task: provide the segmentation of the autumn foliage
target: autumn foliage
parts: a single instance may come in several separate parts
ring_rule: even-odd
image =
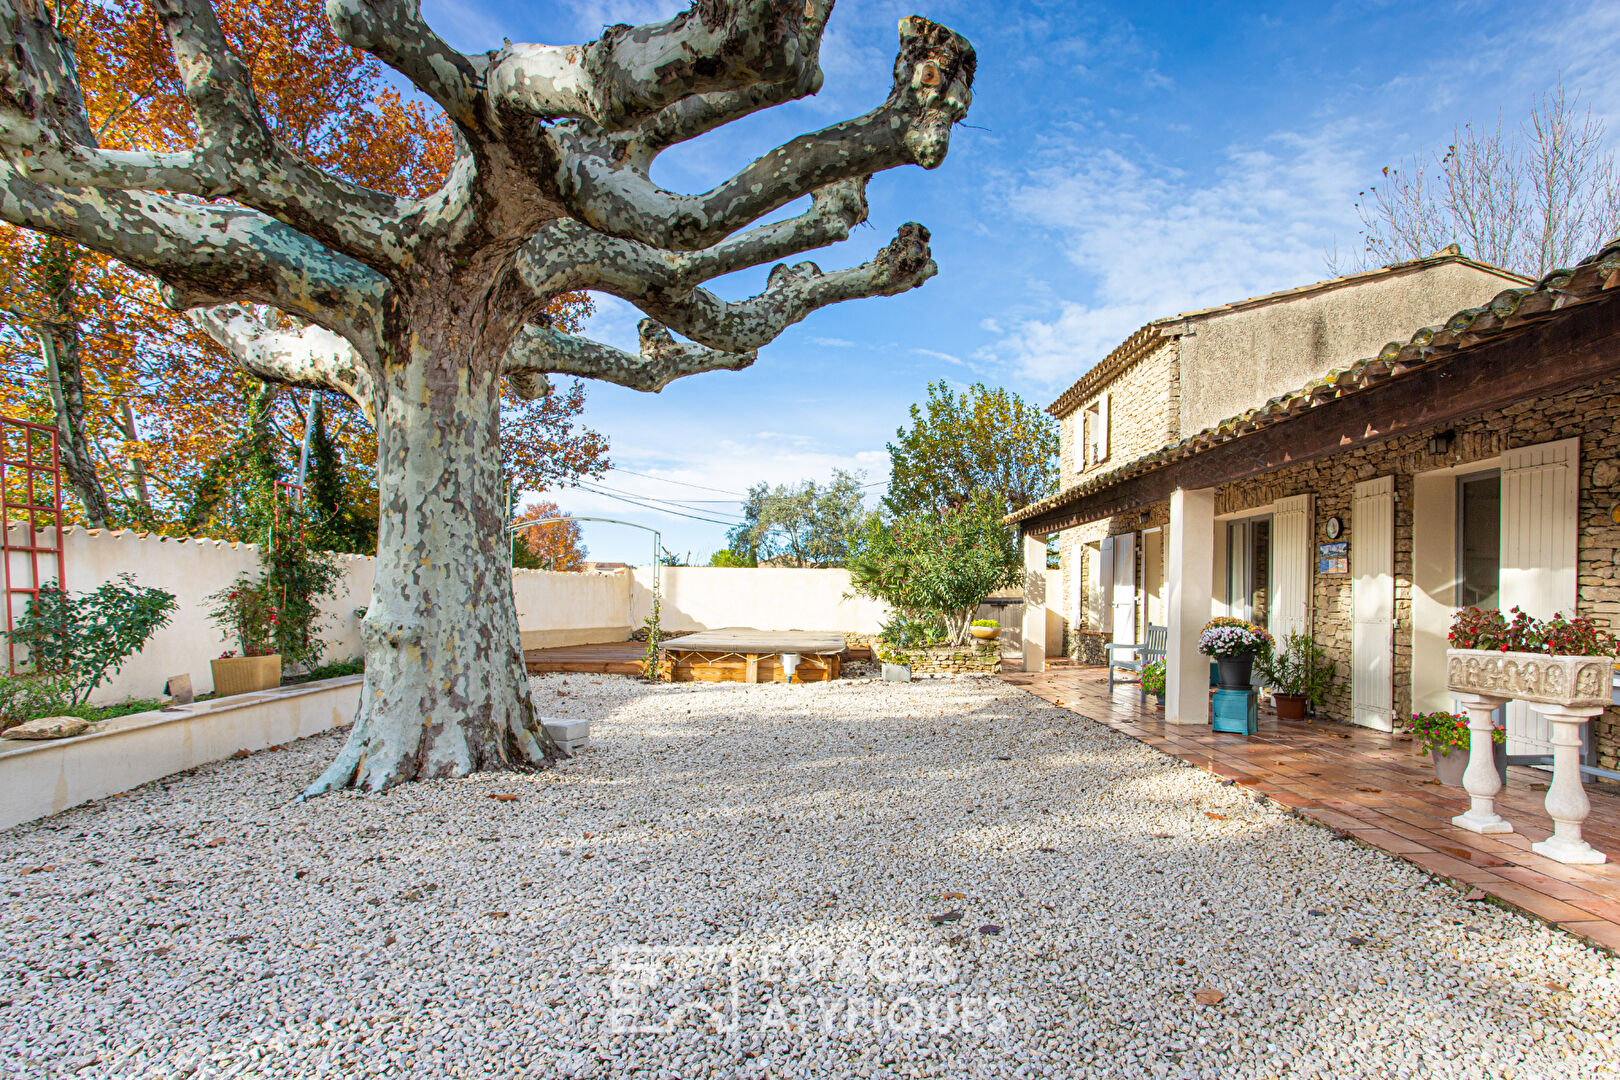
[[[58,426],[67,462],[76,449],[92,467],[87,483],[100,486],[107,514],[87,513],[86,485],[68,482],[70,518],[232,537],[250,534],[221,493],[219,479],[239,472],[243,449],[257,431],[289,478],[303,444],[309,392],[268,388],[236,367],[225,350],[164,303],[153,280],[75,244],[0,223],[0,272],[11,285],[0,307],[0,413]],[[257,100],[277,140],[305,159],[371,188],[402,196],[422,196],[442,183],[454,155],[450,125],[436,107],[406,100],[384,81],[382,64],[333,36],[321,0],[222,0],[214,5],[229,43],[251,68]],[[73,41],[93,130],[102,147],[129,150],[180,149],[195,142],[194,126],[163,30],[149,9],[135,0],[67,0],[56,8],[59,26]],[[575,425],[585,401],[577,381],[536,403],[504,398],[503,421],[507,468],[520,488],[539,489],[605,468],[606,440]],[[346,496],[375,515],[375,432],[347,397],[325,394],[323,410]],[[553,305],[557,325],[574,330],[590,310],[584,295],[572,295]],[[45,358],[54,350],[58,372]]]

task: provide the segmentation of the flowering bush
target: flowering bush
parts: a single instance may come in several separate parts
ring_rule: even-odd
[[[1449,638],[1451,648],[1536,653],[1558,656],[1605,656],[1614,654],[1614,640],[1587,618],[1566,619],[1560,612],[1547,620],[1536,619],[1516,606],[1510,610],[1513,616],[1511,622],[1497,609],[1465,608],[1454,616]]]
[[[1443,756],[1448,756],[1453,749],[1467,749],[1470,745],[1470,733],[1467,715],[1435,711],[1430,713],[1413,714],[1407,722],[1406,726],[1411,735],[1429,752],[1437,751]],[[1492,739],[1495,744],[1505,743],[1506,737],[1504,728],[1498,725],[1493,728]]]
[[[205,598],[210,619],[235,639],[242,655],[248,658],[276,653],[275,636],[280,617],[273,604],[270,589],[261,581],[256,581],[244,571],[229,587]],[[221,655],[222,660],[236,655],[236,650],[228,650]]]
[[[1243,656],[1263,656],[1269,654],[1274,640],[1267,631],[1244,620],[1228,617],[1217,617],[1206,624],[1199,637],[1199,651],[1205,655],[1221,659],[1227,659]]]
[[[1163,660],[1154,660],[1142,668],[1141,684],[1144,691],[1157,696],[1163,696],[1166,688],[1166,667]]]

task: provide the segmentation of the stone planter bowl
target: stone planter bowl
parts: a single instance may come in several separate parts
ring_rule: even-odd
[[[973,638],[982,641],[989,641],[996,640],[1000,632],[1000,627],[992,627],[970,626],[969,629]]]
[[[1470,649],[1448,649],[1448,689],[1457,694],[1478,694],[1570,708],[1605,707],[1612,703],[1612,662],[1610,657],[1588,656],[1549,656],[1544,654]]]

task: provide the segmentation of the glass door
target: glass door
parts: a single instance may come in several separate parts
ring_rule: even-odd
[[[1228,523],[1228,540],[1227,593],[1229,610],[1233,616],[1246,620],[1262,628],[1268,628],[1270,602],[1272,592],[1271,519],[1269,515]]]

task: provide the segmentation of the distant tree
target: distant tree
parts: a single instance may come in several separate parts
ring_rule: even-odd
[[[964,644],[977,606],[994,591],[1017,583],[1021,576],[1021,555],[1011,529],[1001,522],[1007,508],[999,495],[983,490],[959,506],[939,512],[924,510],[887,522],[876,514],[869,515],[853,539],[849,565],[854,592],[885,602],[907,617],[932,616],[944,620],[952,645]]]
[[[727,548],[716,551],[711,556],[708,565],[712,567],[733,568],[751,568],[757,566],[757,562],[746,550],[740,551]]]
[[[555,502],[538,502],[516,517],[514,524],[537,522],[515,533],[513,543],[513,565],[521,568],[569,571],[577,569],[588,553],[582,541],[582,533],[579,523],[571,519],[546,523],[547,518],[565,517]]]
[[[836,470],[831,481],[823,485],[807,480],[792,488],[779,484],[774,490],[762,483],[750,488],[743,509],[743,521],[727,535],[732,553],[759,562],[773,561],[793,567],[833,567],[843,565],[848,555],[848,535],[860,524],[864,511],[862,491],[865,474]]]
[[[310,507],[311,531],[314,541],[327,550],[366,554],[374,553],[376,542],[377,508],[375,488],[370,486],[358,491],[346,478],[340,451],[328,433],[322,396],[317,393],[309,436],[310,455],[306,484],[306,498]]]
[[[1055,492],[1058,479],[1059,434],[1054,418],[1006,390],[977,384],[958,396],[942,381],[928,386],[928,402],[910,406],[911,427],[897,429],[897,441],[888,444],[892,470],[885,504],[895,516],[962,506],[980,489],[998,494],[1013,511]]]
[[[1383,171],[1384,181],[1360,193],[1356,206],[1362,225],[1362,249],[1346,268],[1339,266],[1335,252],[1327,258],[1331,273],[1369,268],[1431,255],[1452,243],[1479,260],[1535,278],[1578,260],[1620,232],[1620,171],[1614,150],[1607,148],[1604,121],[1579,106],[1579,93],[1567,95],[1561,83],[1533,103],[1528,118],[1515,130],[1504,130],[1501,118],[1488,128],[1470,121],[1457,130],[1443,152],[1420,151],[1411,158]]]

